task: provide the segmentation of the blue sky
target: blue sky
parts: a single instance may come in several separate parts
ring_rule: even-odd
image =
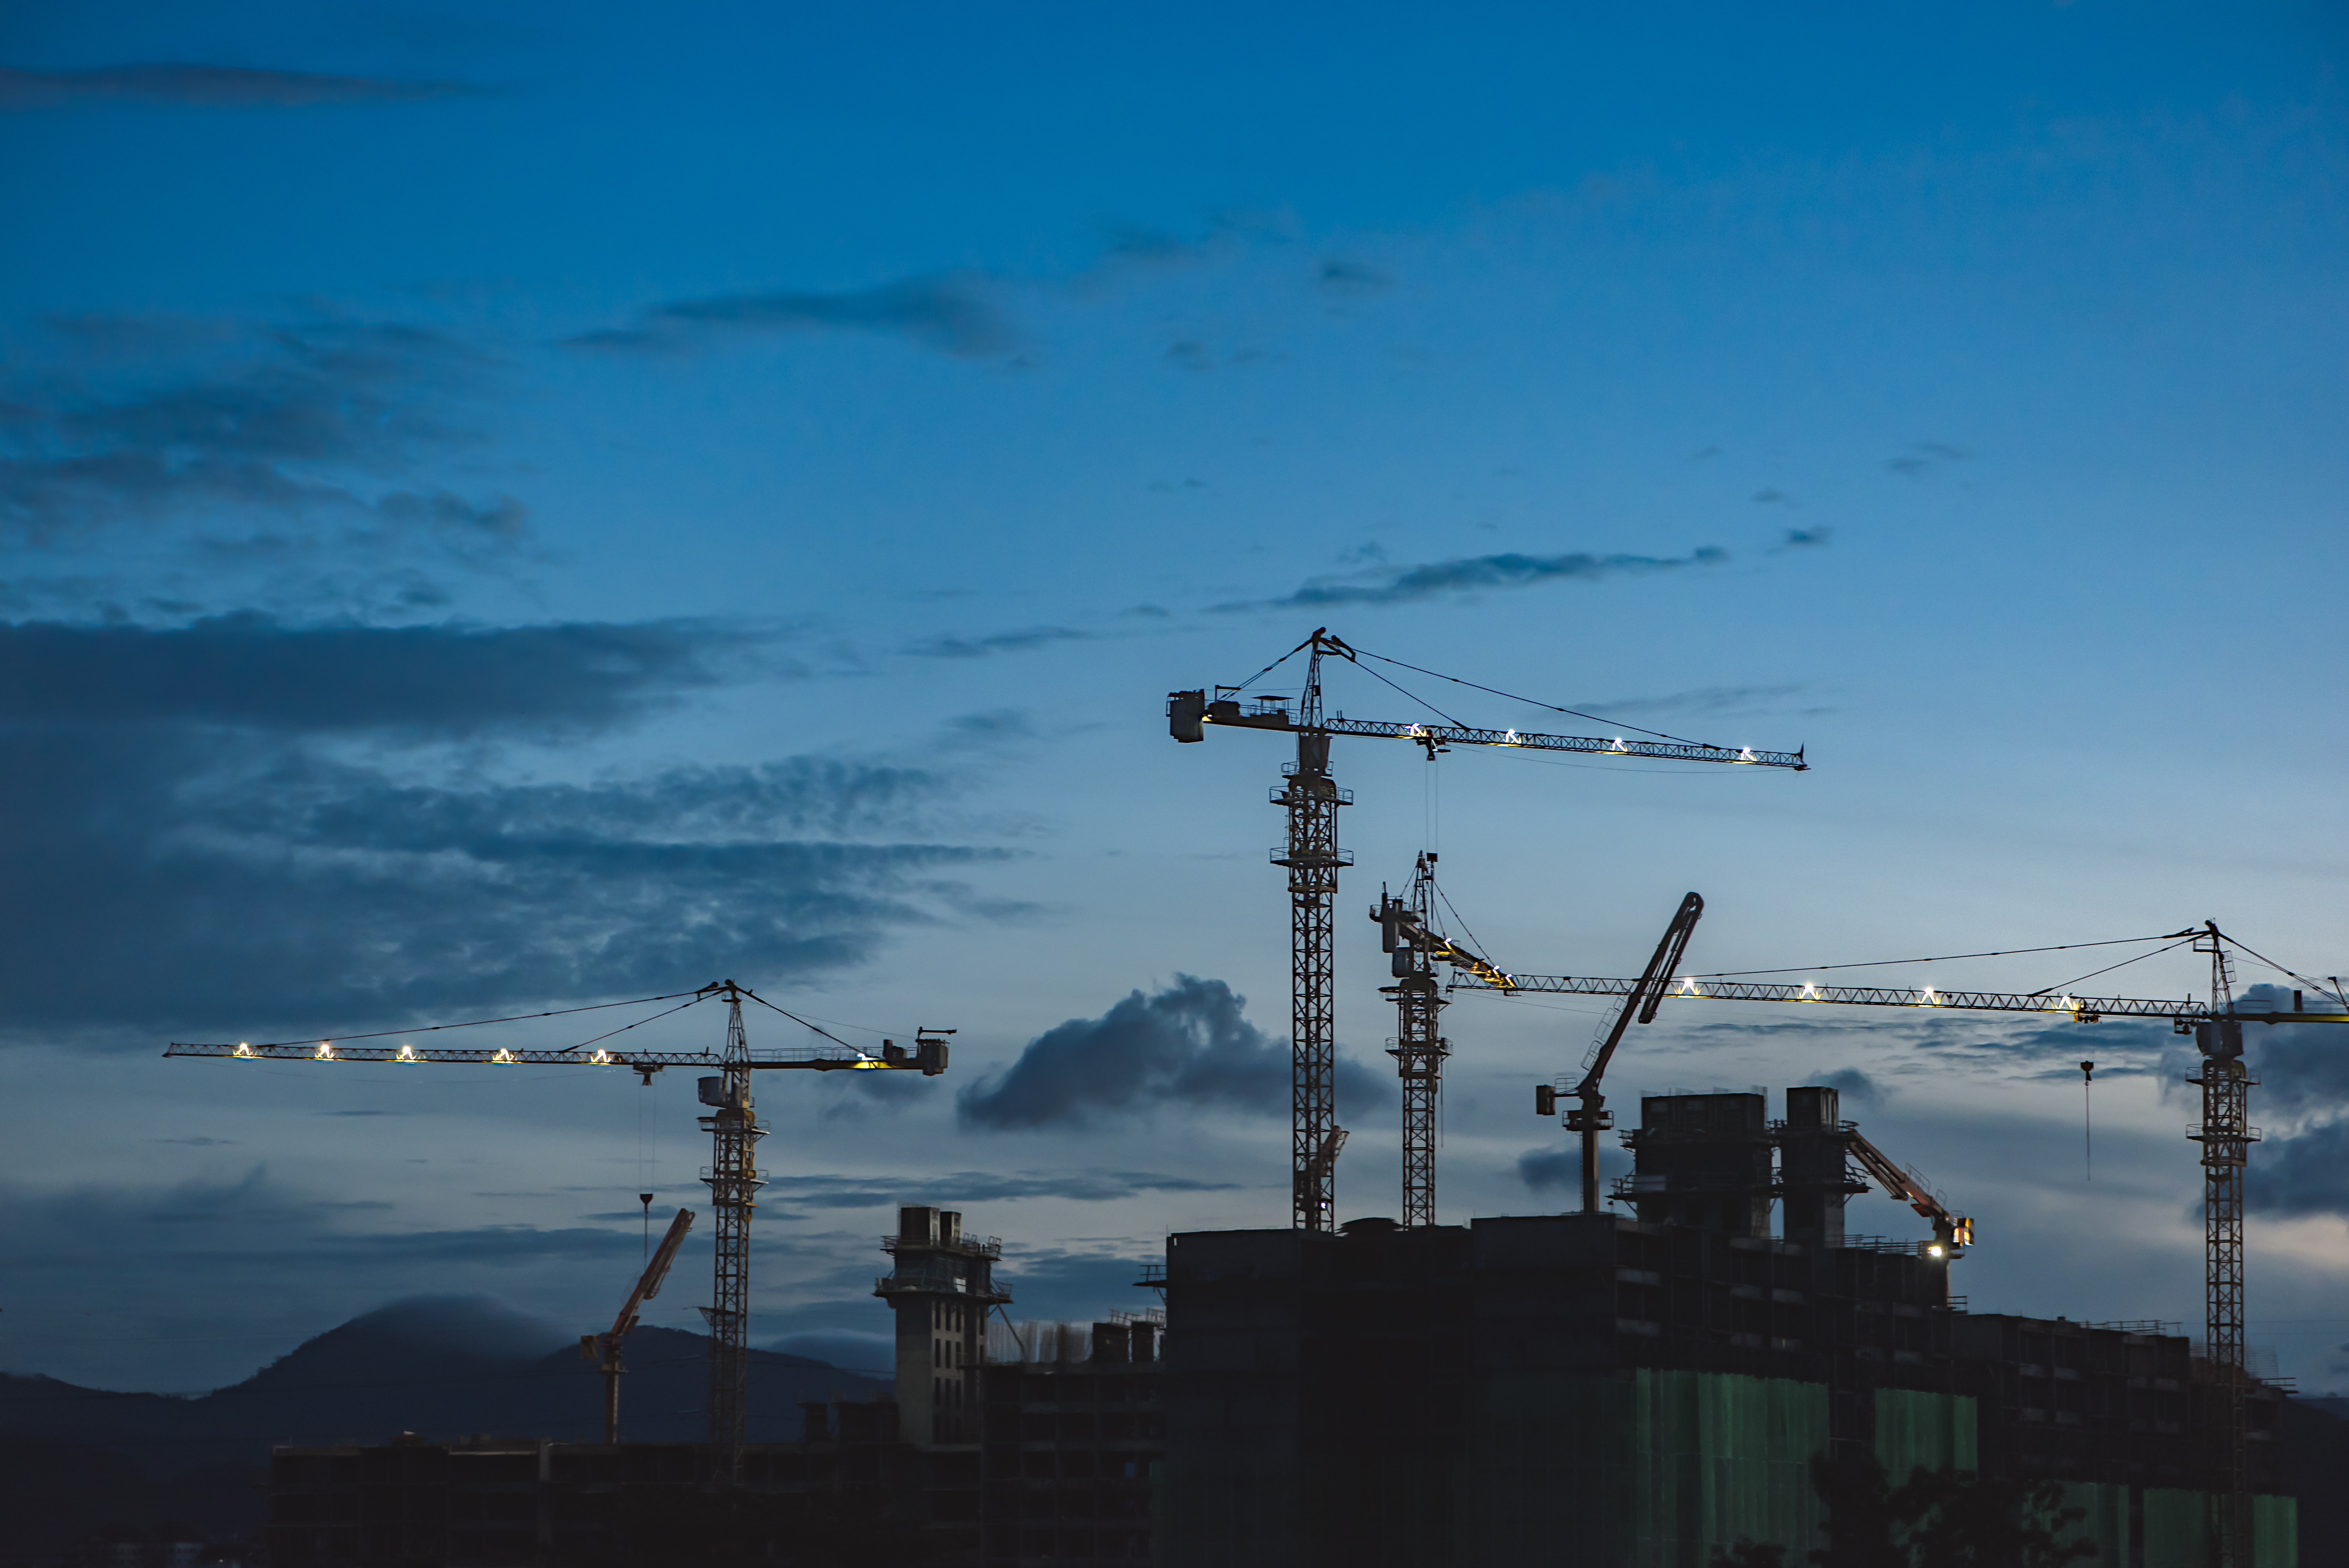
[[[1687,888],[1709,901],[1690,964],[1723,970],[2023,947],[2221,924],[2303,973],[2349,968],[2338,903],[2344,548],[2344,24],[2335,7],[2077,4],[1955,8],[719,8],[16,5],[0,23],[0,626],[5,1019],[12,1269],[0,1365],[124,1387],[209,1387],[398,1294],[482,1289],[562,1319],[607,1311],[637,1253],[634,1191],[698,1197],[688,1087],[578,1073],[254,1068],[155,1059],[164,1040],[338,1034],[742,980],[844,1028],[960,1027],[948,1079],[771,1087],[758,1291],[761,1336],[876,1327],[874,1238],[896,1200],[947,1202],[1009,1242],[1022,1311],[1081,1316],[1132,1299],[1129,1267],[1171,1229],[1282,1222],[1287,959],[1269,739],[1166,740],[1163,693],[1244,676],[1323,622],[1362,648],[1631,725],[1811,753],[1808,774],[1627,769],[1340,742],[1354,872],[1340,900],[1340,1038],[1355,1064],[1340,1209],[1394,1212],[1393,1108],[1367,903],[1426,846],[1492,956],[1524,971],[1631,972]],[[1619,1091],[1866,1077],[1862,1124],[1981,1221],[1963,1286],[1978,1308],[2198,1320],[2197,1176],[2168,1035],[1722,1010],[1669,1017],[1620,1058]],[[2348,1383],[2332,1050],[2321,1036],[2268,1041],[2271,1181],[2252,1235],[2253,1333],[2312,1387]],[[1525,1086],[1573,1066],[1594,1018],[1474,997],[1457,1004],[1438,1203],[1446,1219],[1561,1206],[1520,1171],[1559,1138],[1525,1112]],[[1899,970],[1907,981],[2037,988],[2095,966],[2069,954]],[[1420,686],[1464,719],[1574,730],[1535,706]],[[1340,670],[1331,701],[1362,717],[1421,717],[1399,693]],[[2198,973],[2172,956],[2112,976],[2115,990],[2183,995]],[[2080,1057],[2099,1058],[2095,1181],[2080,1165]],[[716,1041],[698,1012],[663,1038]]]

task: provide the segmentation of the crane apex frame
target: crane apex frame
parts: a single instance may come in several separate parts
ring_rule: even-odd
[[[1337,810],[1353,800],[1330,773],[1330,740],[1339,735],[1411,741],[1423,747],[1431,759],[1454,746],[1488,746],[1806,770],[1805,752],[1764,751],[1681,740],[1560,736],[1462,726],[1349,719],[1323,712],[1322,665],[1326,656],[1355,663],[1384,656],[1362,652],[1319,626],[1259,676],[1301,653],[1308,654],[1305,680],[1293,715],[1282,697],[1259,697],[1253,710],[1244,710],[1239,695],[1249,683],[1169,692],[1165,710],[1171,738],[1185,744],[1203,741],[1209,725],[1294,734],[1298,751],[1269,799],[1288,810],[1288,842],[1271,851],[1270,861],[1288,870],[1292,956],[1292,1224],[1299,1229],[1319,1233],[1334,1227],[1334,1169],[1342,1134],[1336,1121],[1332,913],[1339,873],[1353,858],[1337,843]]]
[[[919,1026],[910,1050],[886,1039],[877,1057],[857,1049],[767,1001],[750,987],[728,979],[699,987],[675,1011],[722,997],[728,1004],[728,1037],[720,1053],[456,1047],[384,1044],[402,1032],[424,1033],[554,1016],[547,1013],[367,1035],[360,1044],[324,1037],[315,1042],[171,1042],[163,1057],[348,1063],[595,1067],[625,1067],[649,1087],[654,1075],[671,1067],[709,1067],[719,1070],[699,1080],[699,1099],[713,1110],[700,1124],[714,1136],[711,1171],[703,1180],[711,1187],[716,1234],[712,1305],[700,1308],[711,1327],[709,1436],[720,1481],[730,1485],[739,1475],[748,1364],[750,1226],[759,1186],[754,1145],[766,1132],[757,1125],[750,1076],[759,1070],[911,1070],[931,1078],[947,1071],[950,1029]],[[746,997],[833,1041],[837,1050],[818,1047],[752,1055],[740,1014]],[[673,1001],[680,993],[636,1001]]]

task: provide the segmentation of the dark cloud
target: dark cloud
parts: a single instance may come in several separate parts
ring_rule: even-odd
[[[2263,1114],[2299,1118],[2329,1116],[2349,1101],[2349,1026],[2322,1024],[2245,1026],[2245,1050],[2262,1086],[2257,1094]],[[2291,986],[2261,985],[2248,987],[2240,999],[2247,1007],[2291,1010]],[[2313,995],[2305,997],[2308,1006],[2318,1006],[2329,1004]],[[2192,1043],[2181,1040],[2180,1046],[2189,1050]]]
[[[1836,1089],[1841,1102],[1859,1107],[1873,1107],[1880,1103],[1884,1092],[1878,1083],[1867,1074],[1857,1068],[1843,1068],[1829,1073],[1815,1080],[1819,1085]]]
[[[170,627],[0,622],[0,724],[139,725],[184,723],[311,733],[388,729],[454,737],[496,727],[603,727],[677,694],[718,684],[711,661],[749,643],[745,634],[690,623],[623,624],[578,623],[515,627],[297,625],[251,611]]]
[[[1536,1192],[1556,1190],[1578,1195],[1580,1181],[1580,1156],[1578,1143],[1562,1148],[1527,1150],[1520,1156],[1516,1165],[1519,1179]],[[1602,1197],[1615,1177],[1629,1172],[1631,1159],[1623,1150],[1601,1145],[1599,1160]]]
[[[835,292],[781,291],[706,297],[670,303],[647,311],[638,327],[589,333],[571,340],[575,346],[633,351],[677,350],[721,331],[840,330],[893,335],[954,356],[978,357],[1004,353],[1017,346],[1018,335],[992,298],[986,280],[973,273],[950,273],[907,278],[864,289]]]
[[[2340,1115],[2349,1095],[2349,1026],[2318,1024],[2245,1026],[2245,1053],[2261,1085],[2254,1097],[2262,1117],[2298,1127],[2294,1133],[2282,1137],[2273,1132],[2256,1149],[2245,1180],[2246,1205],[2251,1212],[2288,1216],[2325,1213],[2349,1215],[2349,1121]],[[2258,984],[2245,989],[2240,1000],[2249,1007],[2292,1008],[2292,986]],[[2199,1061],[2190,1041],[2179,1040],[2169,1055],[2171,1077],[2185,1078]],[[2328,1005],[2311,995],[2309,1006]]]
[[[513,497],[467,498],[442,489],[379,482],[406,475],[422,457],[478,441],[447,409],[481,375],[479,356],[446,336],[396,324],[330,323],[198,335],[133,321],[87,318],[56,326],[76,353],[67,373],[19,365],[0,386],[0,532],[40,548],[83,542],[99,527],[175,518],[202,524],[265,513],[280,520],[275,529],[207,539],[216,556],[285,556],[327,542],[354,547],[425,542],[476,563],[509,553],[524,535],[524,509]],[[91,345],[108,346],[129,368],[86,361]]]
[[[1020,652],[1064,642],[1094,640],[1098,634],[1061,626],[1044,626],[972,636],[938,634],[909,644],[900,651],[913,656],[935,658],[976,659],[1001,653]]]
[[[999,1130],[1052,1126],[1078,1127],[1121,1115],[1143,1115],[1170,1105],[1273,1113],[1288,1103],[1291,1057],[1286,1042],[1270,1038],[1244,1016],[1245,1001],[1221,981],[1178,975],[1174,985],[1152,995],[1135,990],[1099,1018],[1069,1020],[1032,1040],[1011,1068],[964,1088],[957,1095],[957,1115],[964,1126]],[[1379,1082],[1350,1063],[1340,1063],[1338,1086],[1342,1108],[1381,1099]]]
[[[683,628],[302,629],[246,617],[170,633],[15,626],[0,633],[0,737],[12,760],[0,778],[0,914],[15,935],[0,951],[10,1038],[263,1037],[499,1001],[663,991],[722,971],[781,980],[861,961],[890,929],[938,918],[964,898],[954,874],[1001,852],[930,839],[924,825],[951,780],[937,770],[818,755],[728,767],[679,767],[585,782],[502,782],[467,772],[441,779],[418,740],[606,730],[661,698],[708,681],[707,645]],[[364,732],[371,748],[356,758],[329,751],[319,738]]]
[[[1809,528],[1786,530],[1778,544],[1774,547],[1774,552],[1782,552],[1786,551],[1824,547],[1831,542],[1834,530],[1824,526],[1815,526]]]
[[[1212,605],[1218,612],[1397,604],[1489,589],[1520,587],[1561,581],[1594,581],[1619,575],[1656,573],[1716,564],[1727,560],[1727,552],[1709,546],[1697,548],[1685,557],[1662,558],[1620,553],[1604,555],[1578,552],[1540,557],[1511,552],[1358,573],[1342,579],[1317,579],[1279,599]]]
[[[2349,1214],[2349,1120],[2331,1120],[2290,1138],[2271,1138],[2256,1149],[2244,1180],[2245,1205],[2251,1212],[2289,1216],[2314,1214]]]
[[[1517,1171],[1521,1181],[1535,1191],[1569,1188],[1579,1182],[1579,1152],[1573,1149],[1527,1150],[1517,1160]]]
[[[0,110],[22,111],[104,101],[138,101],[202,107],[245,108],[299,108],[333,105],[405,103],[458,96],[480,90],[464,84],[444,81],[408,80],[181,63],[156,63],[67,71],[33,71],[0,68]]]
[[[1750,499],[1756,504],[1775,504],[1793,507],[1797,504],[1792,496],[1775,488],[1766,488],[1754,493]]]

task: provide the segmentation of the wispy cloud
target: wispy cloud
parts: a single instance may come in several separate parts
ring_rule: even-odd
[[[1316,275],[1316,285],[1327,294],[1351,295],[1380,292],[1392,286],[1392,279],[1378,270],[1361,263],[1335,258],[1323,261]]]
[[[1704,545],[1682,557],[1658,557],[1624,553],[1571,552],[1545,556],[1510,552],[1398,567],[1385,567],[1342,575],[1311,580],[1286,596],[1272,600],[1229,603],[1210,607],[1219,613],[1264,610],[1399,604],[1485,590],[1532,586],[1553,582],[1594,581],[1614,576],[1676,572],[1726,562],[1726,551]]]
[[[1019,335],[994,298],[991,282],[978,273],[954,273],[909,277],[863,289],[833,292],[784,290],[702,297],[671,302],[647,311],[636,327],[592,332],[569,340],[575,346],[619,351],[677,351],[702,345],[722,335],[759,332],[831,330],[897,336],[917,346],[958,357],[982,357],[1004,353],[1017,346]]]
[[[1060,643],[1095,640],[1099,634],[1061,626],[1046,626],[975,635],[938,634],[905,645],[900,652],[912,656],[930,658],[977,659],[1004,653],[1022,652]]]
[[[1604,715],[1723,714],[1747,712],[1806,690],[1803,684],[1785,684],[1700,687],[1652,696],[1579,701],[1570,705],[1577,709]]]
[[[472,498],[396,482],[424,457],[478,443],[479,435],[450,417],[450,400],[478,381],[483,364],[470,348],[442,335],[399,324],[326,321],[263,328],[224,327],[206,337],[132,322],[84,318],[55,327],[74,351],[74,370],[60,374],[19,363],[0,387],[0,531],[35,547],[83,544],[98,528],[124,521],[272,514],[307,538],[339,524],[342,543],[429,538],[467,558],[509,552],[524,535],[524,508],[512,497]],[[266,531],[215,541],[216,550],[285,553],[292,541]]]
[[[481,89],[459,82],[374,77],[182,63],[150,63],[77,70],[42,71],[0,68],[0,111],[24,111],[95,102],[131,101],[220,108],[302,108],[334,105],[408,103],[471,94]]]
[[[1907,450],[1886,460],[1884,466],[1891,471],[1910,479],[1923,479],[1950,463],[1970,460],[1973,454],[1967,450],[1940,441],[1920,441],[1912,444]]]

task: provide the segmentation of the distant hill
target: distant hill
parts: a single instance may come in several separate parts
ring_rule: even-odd
[[[483,1297],[424,1297],[394,1304],[320,1335],[241,1383],[197,1397],[108,1392],[43,1377],[0,1375],[0,1437],[69,1442],[125,1456],[150,1477],[166,1478],[223,1464],[264,1465],[272,1443],[381,1442],[404,1430],[439,1440],[471,1435],[601,1441],[602,1377],[556,1330]],[[621,1390],[622,1437],[627,1440],[692,1441],[705,1437],[709,1338],[679,1330],[641,1326],[627,1341]],[[801,1356],[753,1350],[750,1354],[748,1437],[755,1442],[798,1439],[802,1401],[885,1398],[887,1384]]]

